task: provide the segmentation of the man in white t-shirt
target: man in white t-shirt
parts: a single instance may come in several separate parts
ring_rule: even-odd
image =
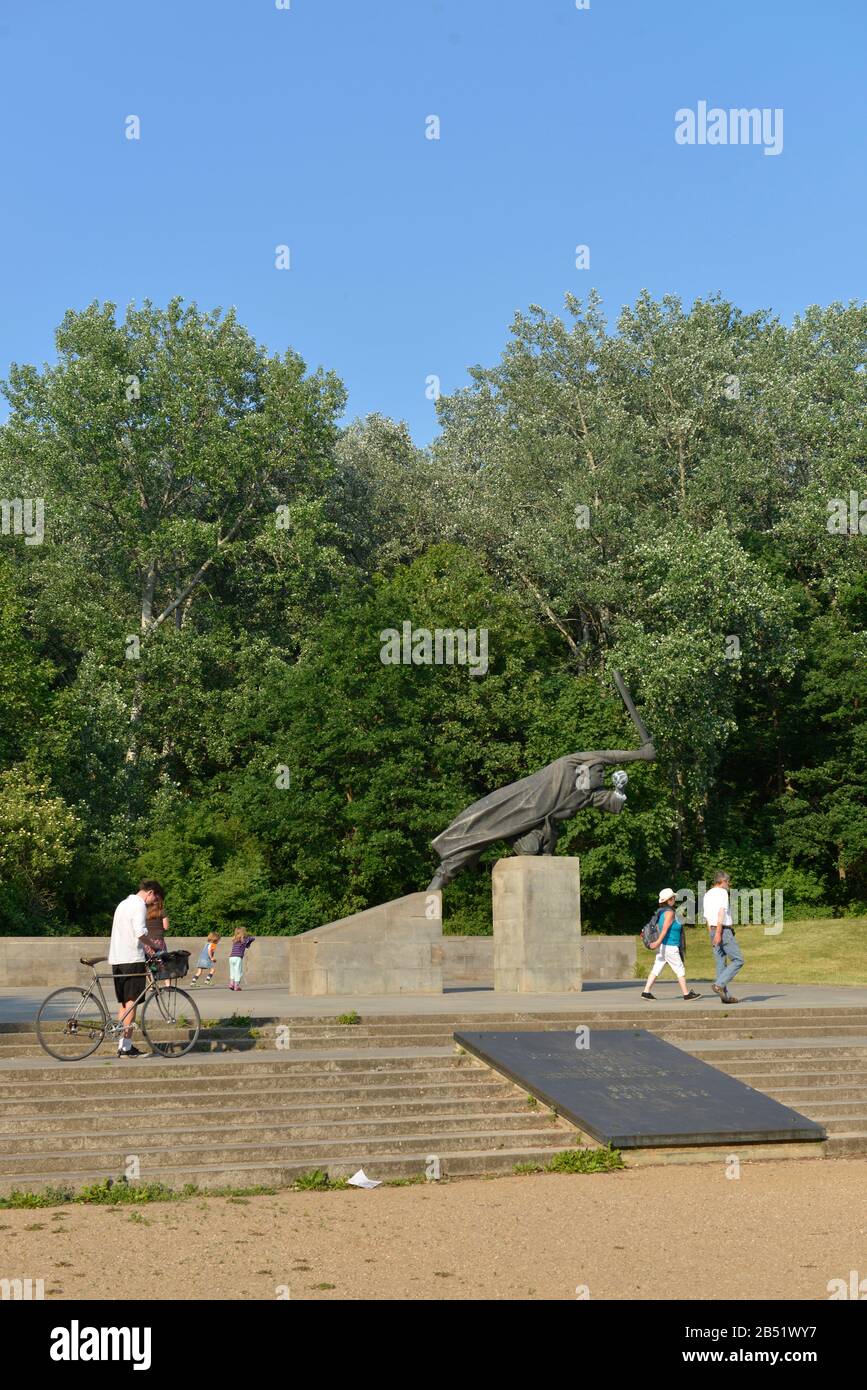
[[[145,955],[142,945],[142,938],[148,935],[147,908],[157,899],[162,900],[164,895],[161,885],[153,880],[142,880],[137,892],[124,899],[117,907],[114,914],[108,958],[114,977],[115,992],[118,1005],[117,1021],[123,1025],[123,1032],[118,1047],[118,1057],[134,1057],[142,1054],[132,1043],[132,1035],[136,1012],[135,1002],[144,991],[146,982]]]
[[[713,989],[719,996],[723,1004],[736,1004],[740,1001],[729,993],[727,986],[744,964],[744,959],[734,933],[729,905],[729,876],[723,872],[716,872],[713,887],[704,894],[702,912],[709,929],[711,945],[717,962],[717,974]]]

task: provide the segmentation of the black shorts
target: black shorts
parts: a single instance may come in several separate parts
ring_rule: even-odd
[[[142,963],[137,962],[112,966],[117,1004],[124,1004],[135,1002],[142,994],[146,985],[146,975]]]

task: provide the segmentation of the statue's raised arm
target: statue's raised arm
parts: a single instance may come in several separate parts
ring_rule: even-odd
[[[465,809],[431,844],[442,862],[429,887],[436,890],[451,882],[462,869],[474,866],[485,849],[502,840],[518,854],[554,854],[560,824],[588,805],[612,813],[619,813],[627,800],[622,789],[628,780],[625,772],[613,773],[613,790],[604,789],[604,766],[629,762],[655,760],[656,754],[652,740],[636,709],[619,672],[613,671],[614,681],[642,741],[639,750],[592,750],[565,755],[533,774],[492,792]]]

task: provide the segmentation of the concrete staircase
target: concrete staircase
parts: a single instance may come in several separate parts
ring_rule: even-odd
[[[829,1137],[822,1147],[828,1157],[867,1155],[867,1032],[859,1041],[826,1037],[804,1046],[802,1035],[780,1043],[754,1047],[744,1044],[739,1047],[692,1045],[687,1049],[696,1056],[823,1125]]]
[[[385,1180],[513,1171],[516,1163],[542,1164],[580,1138],[571,1126],[472,1057],[456,1052],[452,1034],[456,1028],[501,1029],[647,1028],[822,1123],[830,1135],[825,1144],[799,1145],[797,1152],[846,1156],[867,1153],[867,1009],[789,1009],[667,1004],[626,1011],[582,1011],[580,995],[568,1013],[380,1015],[349,1026],[328,1018],[267,1019],[239,1028],[212,1026],[202,1038],[201,1051],[169,1063],[149,1057],[118,1063],[108,1045],[85,1063],[52,1063],[39,1048],[30,1025],[0,1025],[0,1193],[53,1186],[71,1188],[122,1174],[134,1156],[142,1181],[209,1186],[281,1186],[314,1169],[346,1177],[362,1165],[371,1176]],[[628,1162],[661,1162],[687,1154],[656,1150],[628,1156]],[[766,1145],[760,1156],[793,1152],[789,1146]],[[688,1156],[718,1157],[708,1150]]]
[[[575,1143],[575,1131],[542,1106],[531,1105],[523,1092],[452,1048],[406,1056],[372,1049],[369,1056],[303,1057],[258,1052],[248,1059],[185,1059],[170,1063],[147,1060],[0,1070],[0,1192],[57,1186],[74,1188],[125,1172],[131,1155],[137,1159],[141,1181],[161,1181],[170,1186],[284,1185],[312,1170],[323,1168],[332,1177],[349,1176],[360,1166],[379,1179],[419,1177],[432,1170],[444,1176],[484,1172],[511,1172],[518,1163],[545,1163],[555,1151]]]

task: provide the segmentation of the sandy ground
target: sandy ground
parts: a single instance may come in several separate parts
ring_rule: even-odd
[[[830,1279],[867,1278],[867,1160],[742,1163],[740,1179],[729,1179],[718,1165],[663,1166],[592,1175],[540,1175],[464,1180],[420,1187],[231,1198],[208,1198],[131,1207],[66,1207],[0,1212],[0,1278],[43,1278],[46,1299],[145,1297],[180,1299],[573,1299],[585,1288],[590,1299],[687,1298],[827,1299]],[[129,1257],[130,1276],[117,1277],[120,1243]]]

